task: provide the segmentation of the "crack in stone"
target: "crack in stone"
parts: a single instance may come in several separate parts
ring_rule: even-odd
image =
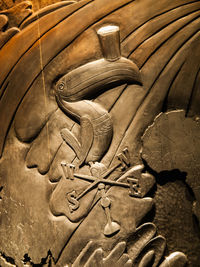
[[[6,254],[1,251],[0,252],[0,257],[7,263],[12,264],[12,266],[18,266],[15,264],[15,260],[11,257],[7,256]]]
[[[0,194],[3,189],[3,186],[0,186]],[[0,200],[2,200],[1,194],[0,196]]]
[[[41,258],[41,262],[36,264],[32,261],[31,257],[29,257],[28,253],[24,254],[24,257],[22,261],[25,266],[27,264],[34,267],[46,266],[51,267],[55,266],[55,260],[50,250],[49,250],[46,257],[45,258]]]

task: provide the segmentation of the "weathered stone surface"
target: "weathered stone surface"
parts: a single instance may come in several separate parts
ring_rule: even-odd
[[[199,221],[198,205],[199,207],[199,187],[200,183],[199,176],[199,141],[200,127],[198,118],[186,118],[183,110],[179,110],[166,113],[162,113],[157,117],[152,125],[146,131],[143,137],[143,145],[142,156],[147,162],[150,167],[154,170],[157,183],[157,190],[155,195],[156,211],[154,221],[161,233],[165,232],[168,240],[168,246],[171,251],[176,245],[181,251],[185,251],[189,248],[187,254],[192,266],[198,265],[199,261],[199,256],[194,256],[194,251],[200,251],[198,229],[198,225],[193,216],[192,209]],[[189,249],[191,241],[193,245]],[[176,242],[173,241],[175,238]]]
[[[200,2],[192,0],[157,1],[151,0],[117,0],[43,1],[33,0],[32,4],[27,1],[0,1],[0,187],[0,266],[59,266],[88,267],[99,266],[104,267],[185,266],[188,257],[190,267],[197,265],[200,252],[199,241],[199,226],[192,216],[200,217],[199,170],[199,104],[200,20],[199,16]],[[185,110],[166,113],[156,117],[160,112],[179,108]],[[196,121],[186,116],[196,116]],[[29,10],[32,5],[34,13]]]

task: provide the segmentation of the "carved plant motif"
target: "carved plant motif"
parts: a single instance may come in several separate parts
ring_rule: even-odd
[[[166,244],[166,240],[161,236],[156,236],[156,228],[154,224],[150,223],[146,223],[137,228],[133,236],[131,236],[127,242],[119,242],[106,257],[104,252],[101,248],[95,249],[92,253],[93,242],[89,242],[77,258],[71,267],[90,267],[94,266],[105,267],[113,266],[118,267],[122,266],[127,267],[135,266],[142,267],[150,266],[155,267],[165,267],[169,266],[174,267],[180,266],[185,266],[187,262],[187,258],[184,254],[180,252],[176,252],[171,254],[167,258],[163,260],[163,255],[165,250]]]

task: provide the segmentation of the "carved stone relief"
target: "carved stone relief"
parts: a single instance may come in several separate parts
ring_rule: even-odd
[[[19,1],[3,0],[0,5],[0,155],[0,266],[44,266],[101,267],[120,266],[157,267],[200,266],[200,233],[199,224],[200,216],[199,145],[200,55],[199,45],[200,41],[200,2],[192,0],[159,1],[149,0],[114,0],[46,1]]]

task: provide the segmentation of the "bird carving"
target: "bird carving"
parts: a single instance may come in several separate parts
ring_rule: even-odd
[[[112,118],[106,109],[100,105],[90,100],[92,97],[118,84],[127,82],[132,83],[141,83],[140,73],[138,67],[131,61],[121,56],[120,49],[119,27],[112,25],[100,28],[97,33],[98,34],[102,50],[103,58],[86,64],[68,73],[59,79],[56,85],[56,99],[59,106],[64,112],[67,115],[77,120],[80,124],[80,140],[77,139],[72,132],[65,128],[61,130],[61,135],[64,140],[75,152],[78,159],[78,164],[79,166],[84,163],[89,164],[100,160],[108,148],[112,139],[113,128],[112,123]]]

